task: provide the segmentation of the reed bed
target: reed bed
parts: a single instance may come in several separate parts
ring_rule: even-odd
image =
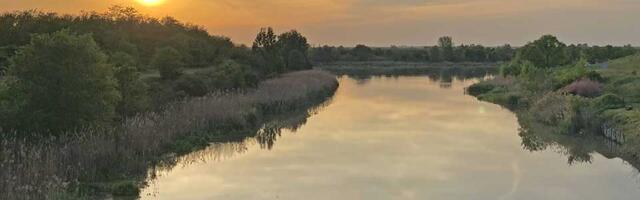
[[[289,110],[304,108],[317,99],[330,97],[338,86],[335,76],[326,72],[315,70],[309,70],[284,74],[279,77],[261,82],[256,89],[241,91],[220,91],[201,98],[187,99],[167,106],[163,111],[143,114],[127,119],[119,126],[108,128],[87,128],[69,133],[61,137],[39,139],[36,143],[32,139],[8,138],[0,140],[0,199],[53,199],[60,198],[60,194],[89,194],[102,190],[95,183],[124,180],[144,180],[149,168],[157,163],[165,155],[172,153],[170,146],[182,138],[200,136],[204,133],[227,135],[242,131],[258,130],[252,127],[260,127],[264,117]]]

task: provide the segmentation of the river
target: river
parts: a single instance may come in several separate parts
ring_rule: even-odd
[[[141,193],[142,199],[365,199],[441,199],[445,200],[490,199],[564,199],[568,200],[633,199],[640,197],[640,178],[636,169],[619,158],[608,158],[592,151],[587,162],[571,162],[570,155],[560,144],[534,151],[524,147],[516,115],[500,106],[483,102],[464,94],[464,88],[478,80],[453,78],[444,82],[425,76],[376,77],[365,79],[357,79],[341,76],[340,87],[332,99],[307,119],[297,120],[299,124],[285,129],[268,144],[257,138],[248,138],[243,141],[213,144],[208,148],[180,158],[174,167],[153,169],[157,173]]]

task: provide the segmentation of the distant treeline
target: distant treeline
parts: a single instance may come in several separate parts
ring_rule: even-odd
[[[260,80],[287,72],[311,68],[308,53],[309,45],[306,38],[295,30],[276,35],[271,28],[261,28],[252,47],[234,44],[228,37],[210,35],[202,26],[183,23],[171,17],[158,18],[148,17],[129,7],[113,6],[105,13],[85,12],[79,15],[65,15],[35,11],[23,11],[0,14],[0,130],[11,131],[20,130],[46,132],[58,132],[73,128],[107,124],[139,113],[161,108],[168,103],[188,97],[198,97],[220,90],[233,90],[255,87]]]
[[[364,61],[385,61],[408,62],[504,62],[512,60],[516,55],[518,48],[507,44],[502,46],[494,47],[487,47],[480,45],[473,44],[469,45],[464,44],[456,46],[451,37],[441,37],[438,41],[438,46],[412,47],[371,47],[361,44],[354,47],[344,47],[324,46],[312,48],[310,56],[313,62],[320,63],[329,63],[341,61],[361,62]],[[586,44],[572,45],[567,45],[563,54],[567,54],[570,60],[577,60],[582,57],[593,63],[603,62],[608,60],[627,56],[637,52],[637,49],[629,45],[621,47],[615,47],[610,45],[604,46],[590,46]]]

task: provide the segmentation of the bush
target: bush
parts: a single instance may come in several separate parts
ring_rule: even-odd
[[[204,96],[210,91],[205,82],[207,78],[202,76],[194,75],[185,75],[176,81],[176,90],[181,91],[182,91],[188,95],[191,96],[199,97]]]
[[[594,100],[594,106],[601,111],[611,109],[616,109],[625,107],[625,103],[623,99],[617,95],[613,94],[606,94],[604,95],[599,97],[595,99]]]
[[[13,130],[57,133],[69,129],[102,124],[109,122],[113,119],[115,112],[115,105],[120,99],[117,89],[117,84],[113,76],[113,67],[107,64],[107,57],[103,53],[90,35],[77,36],[65,30],[50,34],[34,35],[30,43],[20,49],[17,55],[12,58],[12,63],[6,75],[12,80],[8,86],[8,99],[3,100],[10,103],[16,112],[2,113],[4,119],[13,119],[0,122],[3,128]]]
[[[574,82],[571,84],[565,87],[565,91],[572,94],[577,95],[584,97],[593,98],[602,95],[603,91],[603,86],[601,83],[594,81],[586,79],[582,79]]]
[[[157,49],[152,60],[152,66],[159,70],[161,78],[165,80],[175,80],[184,73],[182,68],[184,65],[181,54],[173,48],[169,47]]]
[[[137,66],[133,57],[128,54],[121,52],[113,54],[110,58],[110,62],[115,68],[115,77],[118,83],[118,88],[122,97],[116,107],[116,111],[123,116],[132,116],[140,112],[147,110],[149,106],[149,97],[147,93],[148,87],[140,78],[140,74],[137,70]]]
[[[548,125],[558,125],[569,115],[570,107],[569,101],[567,97],[555,92],[552,92],[545,95],[539,100],[535,102],[532,106],[529,111],[533,115],[535,119]]]
[[[467,88],[467,93],[473,96],[476,96],[487,93],[495,88],[496,86],[489,84],[482,83],[478,83],[470,86]]]
[[[558,70],[554,71],[553,75],[554,83],[554,88],[557,89],[561,88],[581,79],[587,79],[597,81],[603,81],[603,79],[599,73],[595,71],[589,70],[586,67],[587,63],[586,60],[582,60],[571,66],[565,67]]]

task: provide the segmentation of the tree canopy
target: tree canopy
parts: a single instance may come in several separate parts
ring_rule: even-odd
[[[109,121],[114,117],[116,104],[120,99],[116,82],[113,76],[113,68],[107,62],[107,57],[100,49],[90,35],[79,35],[71,34],[67,29],[50,34],[41,34],[33,36],[29,44],[19,49],[16,56],[12,57],[10,66],[6,74],[9,80],[6,99],[1,99],[13,107],[4,110],[10,110],[9,115],[3,112],[2,127],[6,129],[21,130],[29,130],[54,133],[64,130],[92,125],[98,125]]]

